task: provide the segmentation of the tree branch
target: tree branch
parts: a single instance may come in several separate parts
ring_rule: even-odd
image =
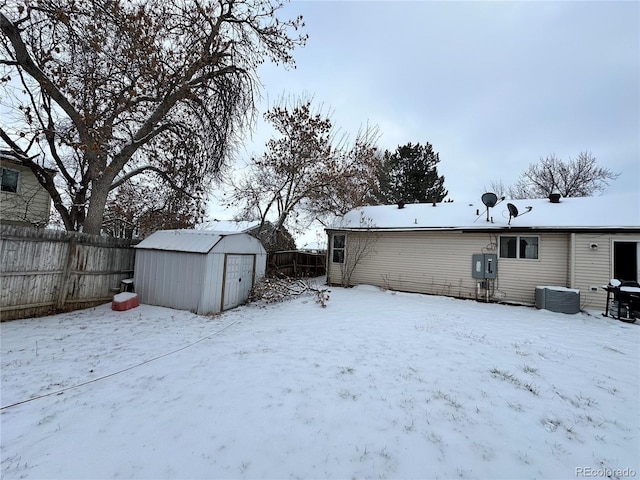
[[[20,35],[20,31],[17,26],[7,18],[4,14],[0,12],[0,30],[6,35],[14,49],[16,56],[16,63],[26,71],[40,86],[64,111],[74,123],[80,132],[84,131],[85,127],[82,122],[82,118],[79,113],[57,87],[40,68],[36,65]]]
[[[110,190],[117,188],[135,176],[151,171],[156,173],[165,181],[170,184],[173,189],[194,199],[198,196],[193,195],[174,182],[167,172],[153,165],[145,165],[129,172],[114,181],[111,185]]]

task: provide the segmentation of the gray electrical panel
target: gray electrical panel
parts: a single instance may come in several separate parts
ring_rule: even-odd
[[[497,275],[497,254],[472,254],[472,277],[478,279],[495,279]]]

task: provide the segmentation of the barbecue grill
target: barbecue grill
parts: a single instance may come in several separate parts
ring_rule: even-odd
[[[613,317],[626,322],[633,322],[640,317],[640,283],[633,281],[621,281],[616,279],[612,279],[609,284],[603,287],[607,292],[607,298],[605,311],[604,315]]]

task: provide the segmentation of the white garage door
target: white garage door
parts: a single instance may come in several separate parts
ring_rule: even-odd
[[[236,255],[228,254],[226,258],[225,274],[222,310],[226,310],[232,308],[246,301],[252,288],[254,264],[254,255]]]

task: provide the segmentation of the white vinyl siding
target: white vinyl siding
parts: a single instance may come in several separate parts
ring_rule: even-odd
[[[3,164],[2,168],[19,172],[18,185],[17,192],[0,191],[0,218],[4,222],[11,224],[24,225],[31,225],[43,227],[48,223],[50,214],[51,203],[51,199],[48,193],[39,183],[29,168],[17,165],[8,166]]]
[[[498,235],[489,233],[435,232],[347,232],[345,262],[349,263],[349,246],[358,241],[358,235],[375,235],[375,241],[370,248],[371,252],[357,265],[351,279],[351,284],[370,284],[395,290],[452,296],[464,298],[475,298],[477,293],[477,280],[472,278],[472,254],[477,253],[498,253]],[[567,286],[569,234],[540,234],[539,239],[539,259],[524,262],[518,259],[498,259],[495,300],[532,304],[535,300],[535,287],[541,285]],[[329,263],[328,279],[331,283],[341,284],[340,266]]]
[[[468,236],[457,233],[444,232],[438,233],[402,232],[404,233],[380,233],[372,248],[373,254],[364,258],[356,268],[352,280],[352,284],[369,283],[394,290],[446,295],[470,298],[476,298],[476,282],[471,275],[471,264],[472,254],[480,252],[482,248],[492,241],[488,235],[481,235]],[[456,245],[456,255],[446,255],[445,252],[451,252],[451,246]],[[347,245],[358,241],[349,233]],[[348,248],[346,262],[350,262]]]
[[[1,175],[1,186],[0,191],[12,193],[17,193],[18,189],[20,173],[18,170],[2,167],[0,175]]]
[[[595,233],[583,234],[577,233],[574,239],[574,262],[571,288],[579,289],[581,293],[581,308],[605,311],[606,293],[601,287],[607,284],[613,275],[613,241],[640,241],[640,234],[599,234]],[[592,249],[591,244],[597,244],[597,249]],[[598,287],[596,292],[591,291],[591,287]]]
[[[539,234],[538,253],[538,260],[528,259],[498,258],[498,279],[496,289],[504,294],[503,300],[531,304],[535,303],[535,287],[540,286],[555,286],[568,287],[569,280],[568,276],[570,235],[562,233]]]

